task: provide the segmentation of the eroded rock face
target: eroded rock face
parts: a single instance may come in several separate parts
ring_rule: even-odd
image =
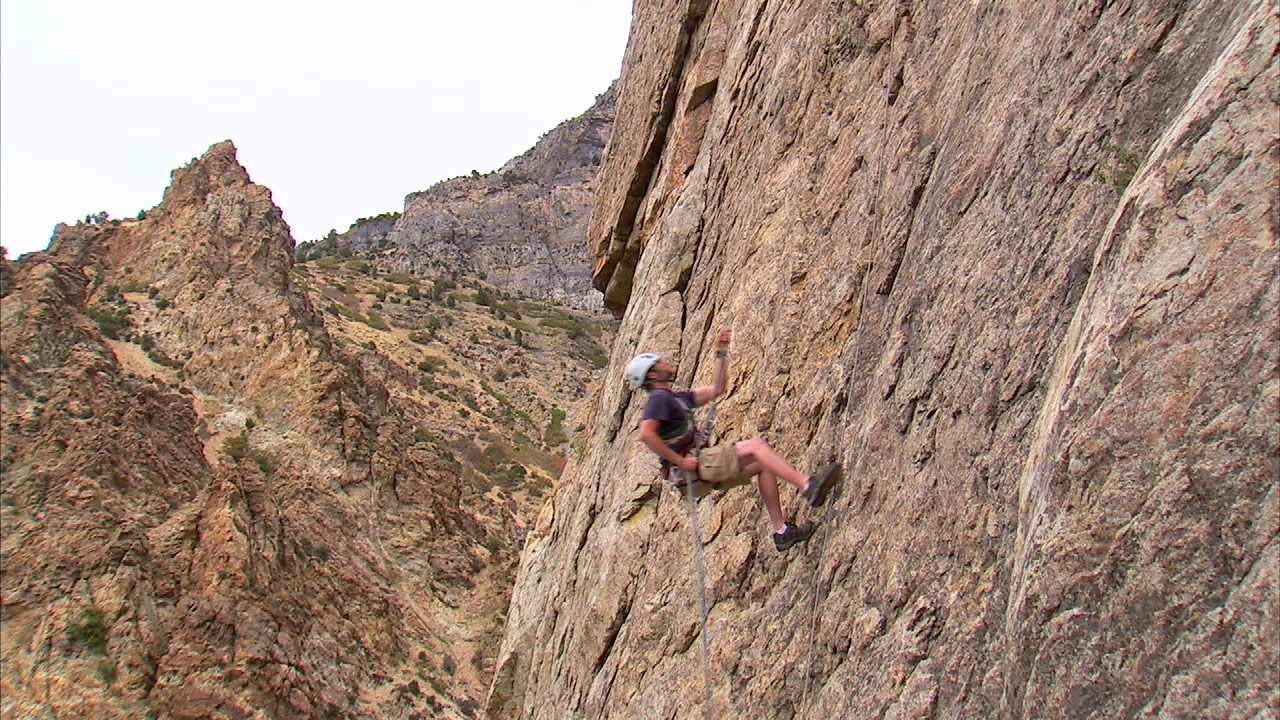
[[[342,236],[357,251],[375,250],[378,267],[432,277],[442,273],[480,274],[504,289],[586,310],[599,310],[602,303],[592,287],[584,239],[594,200],[594,180],[612,127],[615,92],[610,87],[587,112],[550,130],[533,148],[492,173],[455,178],[406,197],[403,212],[393,220],[383,217],[354,227]]]
[[[653,478],[653,457],[632,437],[643,402],[624,387],[622,365],[643,349],[671,355],[690,384],[709,382],[714,330],[733,327],[728,391],[718,404],[717,433],[730,440],[762,435],[804,470],[835,458],[847,471],[829,505],[814,511],[784,488],[785,511],[822,524],[809,544],[776,554],[751,486],[716,492],[698,504],[709,566],[712,702],[719,717],[1262,717],[1279,705],[1280,426],[1277,141],[1278,23],[1274,3],[1144,1],[1057,6],[1000,3],[639,1],[619,88],[618,114],[589,231],[596,285],[623,319],[606,383],[596,390],[590,436],[526,547],[488,708],[489,717],[696,717],[704,710],[694,549],[684,506],[668,491],[634,510],[635,486]]]
[[[139,219],[60,227],[49,251],[8,264],[0,321],[3,485],[0,595],[3,611],[3,700],[5,717],[208,718],[408,717],[465,712],[480,702],[505,598],[490,591],[510,583],[511,542],[492,539],[513,525],[512,510],[487,498],[432,446],[415,437],[417,403],[388,389],[377,368],[338,346],[290,274],[293,243],[267,188],[252,183],[228,142],[176,172],[162,204]]]

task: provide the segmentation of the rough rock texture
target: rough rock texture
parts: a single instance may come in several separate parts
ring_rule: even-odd
[[[342,236],[356,251],[375,250],[378,268],[433,276],[448,271],[470,275],[483,273],[489,281],[504,289],[582,309],[600,309],[600,297],[592,288],[584,238],[594,199],[593,184],[612,125],[615,93],[610,87],[587,112],[550,130],[534,147],[493,173],[451,179],[406,197],[403,211],[389,229],[371,232],[359,223]],[[380,229],[388,225],[385,219],[374,219]]]
[[[532,449],[501,451],[511,440],[488,414],[522,414],[528,435],[541,429],[538,393],[521,403],[519,378],[467,397],[474,411],[426,393],[413,366],[427,350],[402,338],[407,332],[326,315],[312,308],[333,287],[292,268],[293,241],[267,189],[251,182],[228,141],[176,172],[162,204],[138,219],[59,227],[49,250],[5,265],[5,292],[0,304],[0,467],[1,709],[4,717],[183,718],[466,717],[483,701],[527,509],[514,497],[527,473],[549,486]],[[533,332],[521,347],[506,349],[489,339],[466,347],[480,362],[566,366],[553,391],[566,402],[582,389],[563,387],[574,365],[566,355],[540,356],[553,339]],[[435,353],[455,395],[487,386],[465,361],[437,345]],[[363,312],[372,279],[333,278]],[[513,478],[501,486],[481,470],[500,467]],[[449,321],[468,328],[464,306]]]
[[[716,717],[785,718],[1275,718],[1280,710],[1280,407],[1277,239],[1280,105],[1277,8],[1273,2],[1140,0],[1064,4],[699,0],[640,0],[618,88],[618,114],[589,231],[597,286],[623,318],[606,382],[595,391],[591,433],[526,546],[487,711],[491,718],[692,718],[705,711],[693,542],[683,506],[669,491],[632,507],[655,465],[633,434],[643,402],[623,386],[622,365],[641,349],[675,356],[688,383],[709,381],[713,331],[731,325],[736,333],[716,428],[725,439],[762,435],[805,470],[835,458],[847,469],[828,506],[814,511],[784,488],[784,509],[822,525],[809,544],[776,554],[751,486],[715,491],[697,504],[707,550],[712,704]]]

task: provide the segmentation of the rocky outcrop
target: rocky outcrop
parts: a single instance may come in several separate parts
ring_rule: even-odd
[[[681,500],[663,491],[637,511],[629,506],[652,476],[653,458],[633,437],[642,402],[624,387],[622,366],[644,349],[674,356],[689,383],[708,382],[713,331],[731,325],[736,333],[716,430],[728,440],[761,435],[804,469],[834,459],[846,467],[842,486],[822,510],[785,494],[787,512],[822,524],[811,542],[780,556],[772,547],[752,487],[718,490],[697,503],[708,565],[711,707],[716,717],[793,718],[1269,717],[1279,705],[1280,422],[1277,136],[1280,28],[1274,3],[1147,0],[1051,6],[1002,3],[836,2],[765,3],[647,0],[638,2],[588,240],[604,302],[624,316],[585,442],[525,549],[487,710],[491,718],[697,717],[705,710],[694,542]]]
[[[442,449],[455,437],[427,431],[415,418],[449,412],[406,390],[403,367],[348,340],[338,343],[291,268],[293,243],[267,188],[252,183],[228,141],[176,172],[162,204],[141,218],[59,227],[49,250],[6,265],[6,293],[0,306],[0,402],[3,408],[0,561],[0,603],[4,632],[0,692],[5,717],[185,718],[458,717],[469,715],[482,699],[513,568],[518,510],[467,458],[452,458]],[[454,415],[458,435],[468,430],[462,409]],[[489,412],[497,400],[479,399],[475,410]],[[467,438],[477,457],[486,449]]]
[[[369,253],[379,268],[428,276],[444,274],[482,275],[503,289],[583,309],[600,309],[599,295],[592,290],[584,239],[594,199],[593,183],[613,122],[614,92],[611,87],[585,114],[567,121],[545,134],[532,149],[491,173],[451,179],[406,197],[403,213],[388,227],[387,217],[356,224],[339,238],[354,250]]]

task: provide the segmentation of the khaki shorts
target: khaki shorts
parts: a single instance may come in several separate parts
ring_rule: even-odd
[[[740,467],[735,445],[733,443],[705,448],[698,453],[699,469],[699,478],[705,482],[714,483],[747,479]]]

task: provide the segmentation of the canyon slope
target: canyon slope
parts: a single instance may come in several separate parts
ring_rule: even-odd
[[[1275,3],[1261,0],[1131,0],[1049,4],[1008,2],[638,0],[588,235],[595,284],[621,321],[604,380],[593,388],[586,434],[525,546],[486,713],[489,718],[1274,718],[1280,710],[1280,313],[1277,230],[1280,220],[1280,21]],[[682,384],[710,382],[715,331],[735,330],[714,430],[722,443],[761,435],[805,471],[838,460],[844,477],[826,506],[814,509],[784,488],[783,507],[792,518],[821,524],[809,543],[776,553],[753,485],[712,490],[695,505],[708,566],[703,579],[684,500],[655,482],[655,459],[634,437],[644,399],[625,385],[622,369],[633,354],[650,350],[675,359]],[[708,593],[707,635],[702,636],[699,585]]]
[[[60,225],[48,250],[4,263],[0,304],[0,465],[0,561],[1,713],[7,718],[379,718],[472,717],[481,705],[490,678],[520,544],[555,479],[577,422],[572,409],[603,357],[607,328],[599,317],[503,291],[473,277],[380,274],[360,257],[294,264],[294,242],[268,189],[252,182],[228,141],[176,171],[161,204],[136,218]]]

